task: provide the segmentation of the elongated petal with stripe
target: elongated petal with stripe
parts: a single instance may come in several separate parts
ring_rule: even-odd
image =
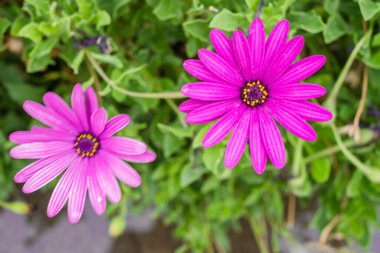
[[[323,86],[315,84],[307,83],[302,83],[300,84],[290,84],[282,86],[277,86],[273,87],[270,91],[270,96],[272,97],[291,100],[304,100],[316,98],[323,96],[326,92],[326,90]]]
[[[191,98],[200,100],[209,101],[214,101],[223,100],[240,97],[240,92],[239,88],[230,86],[231,85],[226,84],[210,83],[200,82],[198,83],[192,83],[182,86],[181,91],[183,94]]]
[[[225,158],[225,166],[231,169],[235,167],[239,161],[244,152],[248,140],[249,134],[250,120],[251,112],[247,109],[242,116],[237,124],[233,133],[229,141],[226,149]]]
[[[223,80],[217,77],[217,76],[210,72],[210,70],[205,67],[203,63],[199,60],[196,60],[191,59],[184,61],[183,66],[186,71],[193,76],[199,79],[200,80],[207,82],[211,82],[216,83],[223,82]]]
[[[123,129],[128,125],[130,121],[130,117],[126,114],[120,114],[110,119],[106,124],[103,131],[100,136],[102,138],[106,138],[111,136]]]
[[[53,131],[49,131],[49,134],[41,133],[30,131],[17,131],[12,133],[9,137],[10,141],[11,141],[17,144],[20,144],[36,142],[45,142],[58,141],[71,142],[75,140],[75,137],[70,135],[65,132],[61,131],[57,131],[53,129],[48,129]]]
[[[89,118],[94,112],[94,111],[98,109],[99,107],[97,96],[93,88],[90,86],[91,87],[87,87],[85,91],[85,96],[87,108],[87,114]]]
[[[255,18],[253,21],[249,31],[248,42],[250,46],[251,54],[251,68],[252,80],[261,79],[262,73],[262,67],[264,59],[265,53],[265,31],[264,26],[260,18]]]
[[[107,163],[107,160],[103,159],[101,155],[97,160],[97,167],[96,171],[97,179],[105,194],[110,201],[115,204],[119,202],[121,199],[121,191],[117,181],[111,169],[111,164]]]
[[[247,39],[242,31],[238,30],[233,33],[232,46],[233,44],[233,50],[238,67],[240,70],[246,81],[248,81],[252,80],[251,69],[251,57],[250,48],[249,48]]]
[[[231,65],[231,66],[236,67],[235,58],[234,59],[232,44],[228,36],[221,31],[217,29],[213,29],[210,33],[210,38],[212,45],[213,43],[214,48],[218,55],[219,55]]]
[[[103,149],[104,149],[112,153],[119,155],[139,155],[144,153],[147,149],[146,145],[142,142],[131,138],[121,137],[110,137],[110,138],[103,139],[101,144]]]
[[[87,114],[87,110],[85,106],[85,98],[84,93],[80,84],[76,84],[73,89],[71,99],[71,104],[74,111],[76,115],[81,123],[82,128],[85,132],[89,130],[89,117]]]
[[[35,159],[44,158],[62,153],[68,153],[74,149],[70,142],[53,141],[51,142],[39,142],[27,143],[19,145],[11,149],[10,154],[11,157],[21,159]]]
[[[103,132],[107,119],[107,113],[104,108],[100,108],[96,109],[91,117],[91,127],[92,133],[96,136]]]
[[[267,162],[267,156],[260,132],[260,123],[259,118],[258,111],[259,110],[255,109],[250,112],[251,114],[250,129],[249,133],[250,153],[253,167],[256,173],[261,174],[264,172]]]
[[[185,101],[180,104],[179,109],[182,112],[187,113],[193,110],[199,108],[197,107],[203,106],[211,102],[207,101],[193,99],[190,99]]]
[[[87,167],[88,160],[81,160],[79,163],[77,168],[78,172],[77,176],[74,179],[70,190],[70,194],[68,204],[68,219],[71,224],[76,224],[80,219],[83,213],[86,198],[87,186],[87,175],[88,165]]]
[[[106,206],[106,201],[105,194],[101,187],[97,178],[96,169],[96,165],[92,165],[89,169],[89,172],[87,178],[87,184],[90,202],[94,210],[97,215],[101,215],[105,212]],[[94,160],[89,160],[90,164],[92,164]]]

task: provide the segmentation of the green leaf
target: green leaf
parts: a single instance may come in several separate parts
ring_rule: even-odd
[[[38,72],[43,70],[49,65],[54,64],[54,62],[51,58],[50,55],[48,55],[38,58],[31,58],[27,66],[27,72],[30,73]]]
[[[202,160],[207,169],[211,171],[215,174],[218,175],[218,167],[220,163],[222,160],[224,153],[224,149],[223,145],[217,145],[215,146],[210,148],[204,149],[202,156]]]
[[[32,100],[36,101],[40,100],[44,92],[44,89],[34,86],[31,85],[22,81],[18,82],[8,81],[3,81],[3,85],[4,85],[7,91],[7,92],[11,99],[21,105],[27,100]]]
[[[315,160],[311,162],[311,174],[313,179],[318,183],[322,183],[326,182],[329,178],[331,171],[331,166],[329,158],[320,158],[322,159]]]
[[[125,231],[126,227],[126,218],[123,216],[117,216],[111,219],[109,227],[108,232],[110,236],[115,237],[119,236]]]
[[[27,203],[19,201],[13,202],[2,202],[1,200],[0,205],[0,207],[2,207],[14,213],[19,214],[23,214],[21,215],[27,214],[30,212],[30,208]]]
[[[6,31],[10,25],[10,23],[7,18],[0,17],[0,51],[4,50],[3,49],[3,36]]]
[[[159,123],[158,124],[158,128],[162,131],[160,132],[166,133],[170,133],[179,138],[193,137],[192,136],[192,132],[190,128],[176,127],[166,125]]]
[[[40,58],[50,54],[52,50],[57,43],[58,41],[58,37],[51,37],[46,40],[40,41],[36,43],[33,49],[30,53],[29,55],[30,59],[35,58]]]
[[[35,14],[39,17],[46,15],[49,13],[49,0],[25,0],[25,3],[29,5],[33,6],[34,10],[35,10]]]
[[[100,54],[92,52],[92,56],[97,60],[101,62],[111,64],[115,66],[117,68],[122,68],[123,66],[123,64],[121,60],[115,55]]]
[[[153,13],[162,21],[174,18],[181,17],[182,15],[181,9],[182,1],[172,0],[160,0],[158,5],[154,8]]]
[[[111,18],[107,11],[100,10],[99,12],[98,10],[96,17],[95,16],[96,22],[96,28],[99,29],[99,28],[110,24],[111,22]]]
[[[183,24],[183,28],[186,36],[189,37],[191,36],[200,40],[201,41],[207,42],[208,40],[208,32],[209,34],[208,21],[206,20],[199,20],[195,19],[197,20],[189,20],[184,22]]]
[[[190,163],[186,165],[181,172],[180,177],[180,183],[181,187],[186,187],[188,186],[200,178],[206,171],[202,168],[195,167],[191,164]]]
[[[363,59],[365,63],[365,64],[374,69],[380,69],[380,50],[378,50],[378,51],[372,54],[369,58],[370,59]]]
[[[298,12],[294,11],[293,13],[292,11],[289,18],[291,23],[294,24],[300,28],[310,33],[317,33],[321,32],[324,28],[325,24],[323,22],[321,17],[314,12]]]
[[[241,13],[233,13],[229,10],[227,9],[223,9],[220,13],[216,14],[212,20],[211,21],[209,27],[212,28],[218,28],[227,31],[233,31],[237,29],[242,26],[245,22],[245,18],[243,14]]]
[[[336,40],[340,37],[347,33],[347,28],[345,23],[341,16],[330,16],[324,29],[323,32],[324,39],[326,43],[330,43]]]
[[[358,0],[358,5],[359,3],[360,10],[365,20],[367,21],[377,14],[380,10],[380,4],[379,2],[375,2],[371,0]]]
[[[79,9],[79,15],[84,19],[90,19],[90,18],[97,10],[98,9],[95,1],[93,0],[76,0],[76,3]]]
[[[371,45],[374,47],[380,46],[380,32],[378,33],[373,36]]]
[[[353,175],[348,184],[347,189],[347,196],[350,197],[356,197],[359,195],[360,191],[361,184],[363,177],[364,176],[362,172],[358,170],[356,170]]]
[[[260,3],[260,0],[245,0],[246,3],[248,7],[251,11],[256,11]]]
[[[41,31],[39,31],[38,24],[34,23],[31,23],[27,24],[19,30],[18,34],[17,35],[21,37],[27,38],[33,41],[33,42],[37,42],[41,40],[43,35]]]

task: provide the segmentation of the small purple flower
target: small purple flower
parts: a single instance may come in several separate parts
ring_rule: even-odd
[[[322,107],[306,100],[323,96],[326,92],[325,88],[317,84],[305,83],[299,84],[299,82],[315,73],[324,65],[326,60],[323,55],[310,56],[293,63],[301,51],[304,43],[303,36],[297,36],[287,41],[289,22],[285,20],[280,21],[275,27],[266,40],[264,27],[262,21],[256,17],[250,27],[248,39],[242,31],[238,30],[234,32],[231,41],[224,33],[217,29],[211,30],[210,37],[216,53],[201,48],[198,53],[200,60],[185,60],[184,65],[185,70],[202,81],[184,85],[181,90],[183,94],[191,98],[180,105],[180,111],[187,113],[186,121],[191,124],[200,124],[207,123],[220,118],[209,130],[204,137],[203,146],[207,148],[215,145],[221,141],[234,129],[226,149],[225,158],[225,164],[227,168],[234,168],[240,160],[248,140],[250,145],[250,153],[254,170],[259,174],[264,172],[268,157],[276,168],[283,168],[286,161],[284,142],[274,119],[278,121],[284,128],[293,134],[307,141],[315,141],[317,137],[316,133],[306,120],[323,122],[332,119],[332,114]]]
[[[121,192],[116,178],[132,187],[138,187],[141,183],[141,177],[131,166],[123,161],[142,163],[152,162],[155,158],[155,154],[147,149],[144,143],[130,138],[120,137],[113,137],[113,135],[122,129],[129,123],[130,117],[125,114],[118,115],[107,121],[107,114],[104,108],[99,107],[94,90],[90,87],[83,92],[81,84],[76,84],[73,90],[71,100],[72,110],[64,100],[55,93],[51,92],[46,93],[43,98],[44,105],[31,101],[26,101],[23,108],[30,116],[49,127],[34,126],[30,131],[18,131],[11,134],[9,138],[13,142],[20,145],[13,148],[10,152],[11,157],[19,159],[38,159],[36,161],[24,168],[14,176],[14,180],[18,183],[25,183],[22,190],[26,194],[31,193],[41,188],[63,173],[63,174],[55,188],[47,208],[47,215],[52,218],[59,212],[68,200],[68,218],[71,223],[77,223],[82,215],[86,198],[87,190],[93,208],[98,215],[102,215],[106,207],[106,197],[113,203],[118,203],[121,198]]]

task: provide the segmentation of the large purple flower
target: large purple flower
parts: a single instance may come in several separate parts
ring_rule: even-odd
[[[215,29],[211,31],[210,37],[216,53],[201,48],[198,53],[200,60],[185,60],[184,65],[185,70],[202,81],[184,85],[181,90],[183,94],[191,98],[180,105],[180,111],[187,113],[186,121],[191,124],[200,124],[207,123],[220,118],[209,130],[204,137],[203,146],[207,148],[215,145],[222,140],[234,129],[228,143],[225,155],[225,164],[227,168],[235,168],[243,153],[247,142],[249,141],[252,164],[256,172],[260,174],[264,172],[268,156],[275,167],[280,168],[284,167],[286,160],[284,144],[281,134],[274,120],[275,119],[287,130],[293,134],[307,141],[314,141],[317,135],[312,127],[308,124],[306,120],[323,122],[331,119],[332,115],[329,111],[316,104],[306,100],[323,96],[326,92],[325,88],[317,84],[299,82],[315,73],[324,65],[326,60],[323,55],[310,56],[293,63],[301,51],[304,43],[303,36],[297,36],[287,41],[289,22],[285,20],[280,21],[275,27],[266,40],[264,27],[261,19],[255,19],[250,27],[248,39],[242,31],[234,31],[231,41],[222,31]]]
[[[76,84],[73,90],[71,99],[72,109],[68,106],[64,100],[55,93],[51,92],[46,93],[43,98],[44,105],[31,101],[26,101],[23,108],[28,114],[48,127],[35,126],[29,131],[16,131],[9,136],[10,140],[19,145],[13,148],[9,153],[13,158],[22,159],[38,159],[16,174],[14,180],[18,183],[24,183],[23,193],[32,193],[50,182],[63,173],[53,193],[47,208],[47,215],[52,218],[59,212],[68,200],[68,218],[71,223],[77,223],[83,212],[87,191],[94,210],[99,215],[104,213],[106,206],[106,197],[113,203],[118,203],[121,198],[121,192],[116,178],[132,187],[138,187],[141,183],[141,177],[132,167],[123,161],[142,163],[150,162],[155,159],[155,154],[148,150],[144,143],[130,138],[112,136],[126,126],[130,120],[129,116],[125,114],[118,115],[107,121],[107,114],[104,108],[99,107],[94,90],[90,87],[83,92],[81,84]]]

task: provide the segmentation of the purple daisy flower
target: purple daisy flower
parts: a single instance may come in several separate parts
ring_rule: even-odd
[[[302,50],[304,40],[302,36],[297,36],[287,41],[289,29],[289,22],[285,20],[280,21],[274,28],[266,40],[264,26],[261,19],[255,18],[250,28],[248,39],[242,31],[238,30],[234,32],[231,41],[224,33],[217,29],[211,30],[210,37],[216,53],[203,49],[198,50],[199,60],[185,60],[184,65],[185,70],[202,81],[184,85],[181,90],[184,95],[191,98],[180,105],[180,111],[187,113],[186,121],[191,124],[204,124],[220,118],[209,130],[204,137],[203,146],[207,148],[215,145],[221,141],[234,129],[226,149],[225,158],[225,167],[234,168],[240,160],[248,140],[250,145],[250,153],[254,170],[259,174],[264,172],[268,157],[276,168],[284,167],[286,160],[284,144],[282,137],[274,119],[288,131],[297,136],[307,141],[316,141],[317,135],[313,128],[308,124],[307,120],[323,122],[332,119],[332,114],[322,107],[306,100],[323,96],[326,92],[325,88],[317,84],[299,82],[315,73],[325,64],[326,58],[322,55],[316,55],[310,56],[293,63]]]
[[[63,174],[55,188],[47,208],[47,215],[52,218],[59,212],[68,200],[68,218],[71,223],[78,223],[83,213],[87,190],[93,208],[98,215],[102,215],[106,207],[106,196],[111,203],[118,203],[121,198],[121,192],[116,178],[132,187],[138,187],[141,183],[141,177],[131,166],[123,161],[142,163],[152,162],[155,158],[155,154],[147,149],[147,147],[143,142],[129,138],[121,137],[113,137],[113,135],[125,127],[130,122],[130,117],[125,114],[118,115],[107,121],[107,114],[104,108],[99,107],[94,90],[90,87],[83,92],[81,84],[76,84],[73,90],[71,100],[72,110],[62,98],[55,93],[51,92],[46,93],[43,98],[44,105],[31,101],[26,101],[23,107],[27,114],[49,127],[34,126],[30,131],[18,131],[11,134],[9,138],[12,142],[19,144],[10,151],[11,157],[19,159],[38,159],[36,161],[24,168],[14,176],[14,180],[18,183],[25,183],[22,189],[25,194],[31,193],[41,188],[56,178],[62,173]]]

